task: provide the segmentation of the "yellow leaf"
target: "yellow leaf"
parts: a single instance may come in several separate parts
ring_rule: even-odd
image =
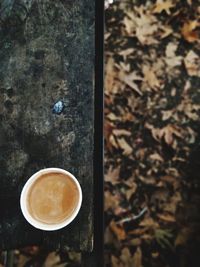
[[[198,40],[198,36],[197,32],[193,31],[200,25],[199,22],[196,20],[192,20],[194,21],[189,21],[184,23],[182,28],[181,31],[182,34],[185,40],[187,40],[189,42],[194,42]]]
[[[160,12],[165,11],[169,16],[170,14],[170,9],[174,7],[175,5],[176,4],[172,3],[172,0],[167,0],[165,1],[161,0],[157,0],[156,4],[155,5],[155,9],[154,7],[153,13],[162,13]]]

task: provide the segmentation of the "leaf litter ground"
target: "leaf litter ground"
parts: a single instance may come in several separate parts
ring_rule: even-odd
[[[198,192],[200,183],[200,67],[200,2],[192,0],[178,1],[167,0],[147,1],[128,0],[124,1],[115,1],[105,12],[106,25],[105,34],[105,123],[104,127],[105,141],[105,254],[106,266],[118,267],[179,267],[200,266],[200,215],[199,211],[200,197]]]

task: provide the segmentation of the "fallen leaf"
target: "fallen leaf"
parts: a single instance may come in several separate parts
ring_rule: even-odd
[[[124,129],[115,129],[112,131],[115,136],[130,136],[133,134],[131,132]]]
[[[178,234],[175,241],[175,247],[181,246],[185,246],[188,242],[188,241],[190,238],[192,233],[192,229],[185,227],[181,229]]]
[[[135,182],[132,187],[133,188],[131,188],[127,190],[126,189],[125,196],[126,194],[126,199],[129,201],[132,195],[136,192],[137,186],[137,185]]]
[[[59,254],[55,252],[50,252],[52,253],[49,253],[45,261],[43,266],[46,267],[52,266],[53,267],[59,266],[61,267],[61,265],[58,263],[60,263],[60,259]],[[63,267],[66,265],[64,264],[62,264],[62,266]]]
[[[158,13],[158,14],[162,12],[163,11],[164,11],[169,15],[171,14],[170,9],[174,7],[176,5],[171,1],[173,0],[157,0],[155,6],[154,10],[153,8],[153,13]]]
[[[166,52],[165,50],[166,57],[164,59],[166,63],[170,68],[174,68],[176,66],[180,66],[182,63],[183,58],[182,56],[178,56],[176,55],[176,51],[178,47],[178,44],[173,42],[172,42],[168,43],[168,44],[166,48]]]
[[[119,148],[118,144],[114,136],[115,135],[110,135],[109,139],[109,143],[112,147],[113,149],[113,147],[117,149]],[[112,148],[110,151],[112,152]]]
[[[104,207],[105,211],[108,211],[109,209],[113,211],[119,207],[120,205],[121,198],[120,197],[118,194],[113,194],[109,191],[105,191],[104,194],[105,203]]]
[[[143,79],[139,76],[134,72],[133,72],[130,74],[126,74],[123,72],[121,72],[120,79],[123,82],[136,92],[140,95],[142,95],[142,93],[139,88],[137,84],[133,81],[139,81]]]
[[[127,142],[124,138],[118,138],[118,143],[119,147],[123,150],[123,155],[127,156],[131,154],[132,154],[133,150],[133,149]]]
[[[119,183],[120,182],[119,180],[120,166],[117,167],[113,169],[112,168],[112,167],[109,168],[107,173],[105,174],[104,178],[105,182],[109,182],[113,184],[114,185]]]
[[[155,154],[151,154],[149,157],[150,159],[154,161],[158,161],[163,162],[164,161],[162,157],[157,153],[153,153]]]
[[[185,58],[184,57],[184,62],[188,75],[192,76],[196,76],[200,77],[200,59],[199,57],[194,51],[190,50],[187,54]]]
[[[142,267],[142,251],[140,247],[139,246],[134,254],[133,259],[133,264],[130,266],[133,267],[131,266],[138,267]]]
[[[156,185],[156,179],[153,177],[151,177],[147,176],[149,177],[144,177],[140,175],[138,178],[145,184],[150,185]]]
[[[114,65],[114,61],[112,57],[110,57],[107,62],[106,65],[105,82],[105,87],[106,91],[110,93],[111,92],[113,91],[113,87],[115,82],[115,76]]]
[[[111,113],[107,114],[106,118],[112,121],[115,121],[120,120],[122,119],[114,114],[115,113],[109,112]]]
[[[164,211],[169,213],[175,215],[176,210],[178,205],[182,200],[182,198],[180,194],[180,192],[175,192],[171,198],[170,198],[166,204],[164,204],[163,209]]]
[[[174,112],[174,110],[167,110],[165,111],[161,111],[162,113],[162,119],[163,121],[167,120],[173,116]]]
[[[145,127],[150,130],[151,130],[152,135],[155,140],[160,141],[163,139],[168,145],[172,145],[172,144],[174,140],[174,136],[178,137],[179,138],[183,138],[183,135],[181,130],[182,129],[177,126],[170,124],[160,129],[161,128],[155,128],[154,126],[147,123],[146,122]]]
[[[180,185],[180,179],[178,179],[178,177],[167,175],[163,176],[162,177],[161,175],[160,180],[167,183],[168,184],[173,186],[174,190],[177,190]]]
[[[139,226],[140,226],[153,229],[159,228],[159,224],[150,217],[146,217],[148,218],[144,218],[140,223]]]
[[[118,54],[122,56],[123,56],[124,62],[127,58],[127,57],[131,55],[131,53],[132,55],[135,50],[132,48],[127,48],[129,49],[125,49],[119,52]]]
[[[144,65],[143,64],[143,69],[142,69],[144,77],[144,81],[146,81],[147,85],[149,85],[150,88],[156,91],[157,91],[160,85],[160,83],[156,76],[154,72],[150,66]]]
[[[134,238],[130,240],[129,239],[129,244],[133,246],[140,246],[141,244],[142,243],[140,238]]]
[[[184,23],[182,28],[181,30],[182,36],[183,34],[184,39],[191,43],[197,41],[199,39],[198,34],[199,33],[195,32],[195,29],[200,25],[198,21],[196,20],[192,20],[194,21],[188,21]]]
[[[166,222],[172,223],[176,222],[176,220],[174,216],[174,215],[166,213],[164,214],[159,214],[158,212],[157,216],[158,218]]]
[[[123,248],[121,253],[120,260],[123,262],[124,266],[128,267],[132,267],[133,265],[132,266],[133,262],[133,259],[131,254],[128,248],[126,247],[124,248]]]
[[[124,266],[118,258],[113,255],[111,255],[111,259],[112,267],[124,267]]]
[[[118,225],[113,221],[111,221],[110,226],[111,231],[114,233],[118,240],[122,240],[126,239],[126,233],[124,229],[119,225]]]

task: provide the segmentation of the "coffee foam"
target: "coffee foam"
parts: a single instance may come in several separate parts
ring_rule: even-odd
[[[29,190],[28,195],[28,209],[31,216],[36,220],[43,223],[48,224],[57,224],[62,222],[72,215],[77,206],[79,199],[79,195],[77,186],[73,180],[68,176],[64,174],[57,172],[41,174],[37,179],[32,185]]]

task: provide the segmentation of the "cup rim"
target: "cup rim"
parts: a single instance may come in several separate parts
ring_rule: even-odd
[[[47,231],[51,231],[58,230],[70,224],[75,218],[79,212],[82,202],[82,190],[80,184],[75,176],[71,173],[70,172],[60,168],[51,167],[53,168],[48,168],[42,169],[33,174],[26,182],[21,192],[20,199],[20,205],[22,213],[26,220],[33,226],[38,229]],[[75,183],[78,189],[79,195],[79,199],[76,207],[71,216],[67,218],[63,221],[61,223],[55,224],[46,224],[38,221],[31,216],[28,210],[27,203],[26,199],[27,199],[28,192],[33,183],[38,179],[41,174],[51,173],[49,172],[57,172],[62,173],[70,177]]]

